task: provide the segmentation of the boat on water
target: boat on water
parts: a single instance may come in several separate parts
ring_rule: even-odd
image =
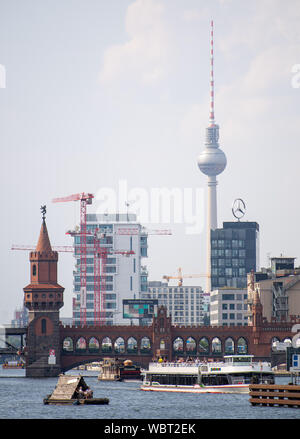
[[[93,362],[91,363],[86,365],[86,370],[91,371],[100,371],[101,369],[101,363],[99,362]]]
[[[25,363],[21,361],[10,361],[3,363],[2,368],[5,369],[24,369],[25,367]]]
[[[139,382],[142,378],[141,374],[141,370],[139,366],[132,364],[134,363],[130,360],[125,360],[121,366],[119,368],[120,381],[135,380],[139,380]]]
[[[110,399],[106,398],[93,398],[93,394],[84,380],[82,376],[78,375],[74,376],[70,375],[66,375],[60,374],[58,382],[52,394],[49,395],[43,400],[44,404],[66,404],[81,405],[79,404],[88,405],[99,405],[108,404]]]
[[[140,367],[134,365],[131,360],[125,360],[124,362],[120,362],[118,359],[112,358],[104,358],[101,363],[100,372],[97,380],[104,381],[118,381],[137,380],[141,380],[141,372]]]
[[[274,372],[272,371],[270,363],[258,361],[254,362],[254,355],[229,355],[224,357],[224,361],[220,362],[202,362],[150,363],[148,370],[142,370],[143,382],[140,390],[147,391],[171,392],[194,393],[248,393],[250,384],[274,384]]]

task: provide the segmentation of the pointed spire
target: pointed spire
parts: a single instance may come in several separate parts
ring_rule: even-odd
[[[43,220],[37,245],[35,251],[38,252],[52,252],[52,250],[48,234],[45,218],[43,218]]]

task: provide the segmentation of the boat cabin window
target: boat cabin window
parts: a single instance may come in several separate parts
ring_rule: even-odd
[[[225,363],[232,363],[236,364],[241,363],[251,363],[252,361],[252,357],[250,356],[231,356],[233,357],[229,357],[225,358]]]

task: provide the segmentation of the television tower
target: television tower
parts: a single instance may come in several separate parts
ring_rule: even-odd
[[[226,157],[223,151],[219,147],[218,141],[219,139],[219,126],[215,123],[214,108],[214,62],[213,39],[213,21],[211,21],[210,66],[210,106],[209,125],[206,129],[206,135],[205,148],[198,157],[198,166],[201,172],[208,176],[207,214],[207,283],[206,288],[207,292],[211,292],[211,245],[210,241],[211,231],[217,228],[217,190],[216,192],[217,181],[216,176],[224,171],[227,163]]]

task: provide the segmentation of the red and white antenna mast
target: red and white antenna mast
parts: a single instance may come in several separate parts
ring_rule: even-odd
[[[211,29],[210,58],[210,114],[209,118],[210,126],[214,126],[215,122],[214,111],[214,59],[213,38],[213,20],[211,20]]]

